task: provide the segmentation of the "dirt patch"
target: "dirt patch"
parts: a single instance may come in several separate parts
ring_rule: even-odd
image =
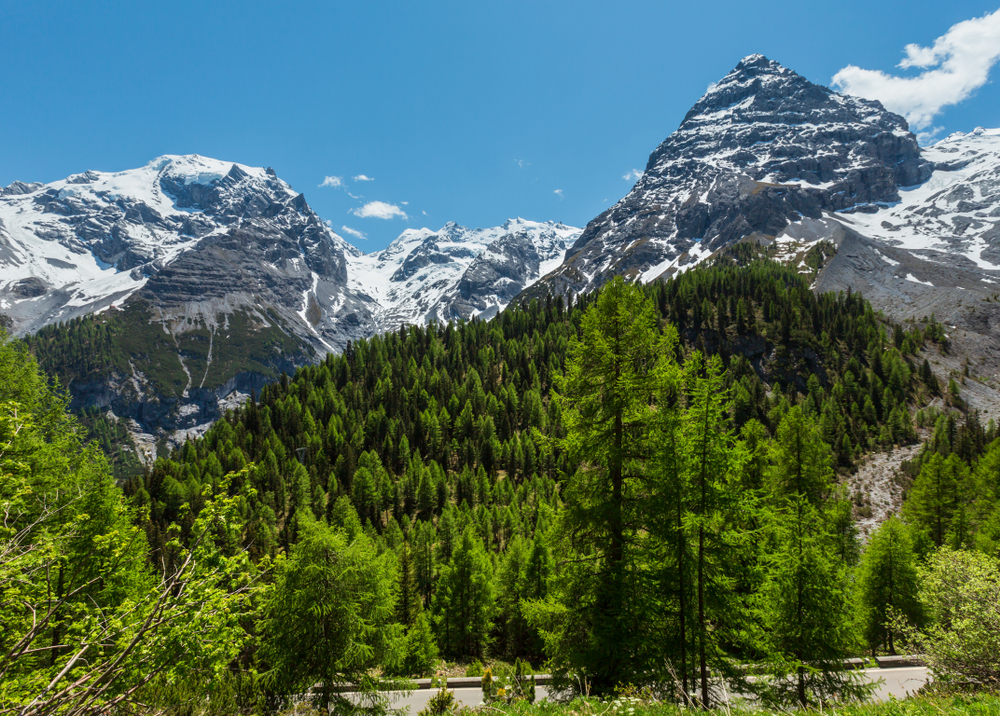
[[[892,515],[898,513],[902,505],[903,497],[903,489],[900,478],[900,465],[904,461],[913,459],[920,451],[923,441],[919,443],[867,456],[856,472],[842,481],[848,487],[853,505],[855,518],[862,540],[866,542],[870,533]]]

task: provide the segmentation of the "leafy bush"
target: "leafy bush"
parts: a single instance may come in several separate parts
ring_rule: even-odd
[[[932,624],[920,634],[910,630],[915,646],[924,653],[938,683],[945,685],[974,685],[994,689],[1000,688],[1000,560],[978,552],[942,548],[931,554],[921,576],[920,596]]]

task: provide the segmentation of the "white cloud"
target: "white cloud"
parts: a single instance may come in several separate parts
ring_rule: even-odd
[[[320,187],[344,188],[344,183],[342,177],[334,176],[326,176],[323,181],[319,186]]]
[[[560,199],[564,198],[562,189],[558,189],[554,190],[554,192]]]
[[[929,48],[910,43],[905,48],[906,57],[897,66],[902,69],[916,68],[924,71],[914,77],[899,77],[875,70],[867,70],[851,65],[840,70],[833,78],[833,86],[841,92],[879,100],[890,110],[904,115],[915,130],[924,130],[931,126],[934,119],[945,107],[962,101],[987,82],[990,69],[1000,60],[1000,9],[991,14],[961,22],[953,26]]]
[[[400,203],[404,206],[410,205],[409,204],[409,202],[407,201],[403,201]]]
[[[359,208],[353,209],[351,213],[361,218],[376,218],[389,220],[397,217],[407,219],[408,217],[404,211],[395,205],[379,201],[372,201]]]
[[[636,169],[632,169],[625,174],[624,174],[622,178],[627,181],[637,181],[643,174],[640,170]]]
[[[349,227],[345,225],[341,227],[342,231],[360,240],[367,240],[368,238],[366,234],[358,230]]]
[[[516,159],[515,162],[518,166],[519,168],[523,168],[527,166],[530,166],[530,163],[522,159]]]
[[[374,181],[374,178],[367,176],[363,174],[359,174],[353,178],[355,182],[363,182]]]

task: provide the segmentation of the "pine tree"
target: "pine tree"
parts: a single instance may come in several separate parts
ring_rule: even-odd
[[[322,682],[321,704],[326,711],[336,697],[333,686],[338,683],[357,683],[377,688],[367,677],[370,669],[384,660],[387,654],[398,647],[398,634],[390,626],[394,611],[395,559],[389,551],[378,557],[373,543],[362,534],[348,542],[344,531],[307,519],[302,526],[300,539],[279,571],[272,592],[264,605],[261,626],[262,655],[271,668],[265,675],[267,682],[280,693],[300,693],[318,680]]]
[[[803,707],[839,696],[861,693],[857,675],[845,669],[843,661],[857,644],[850,611],[847,568],[836,553],[836,540],[831,533],[828,515],[824,513],[832,479],[832,455],[813,420],[796,406],[791,408],[779,424],[771,453],[772,464],[768,476],[770,510],[767,522],[769,541],[764,552],[764,580],[757,602],[760,623],[765,627],[771,654],[772,678],[761,682],[764,697],[782,703],[796,702]]]
[[[768,526],[770,542],[765,559],[765,578],[758,599],[759,620],[765,628],[771,655],[771,678],[759,682],[765,700],[787,705],[796,704],[803,706],[865,693],[858,674],[845,668],[844,661],[857,645],[851,614],[846,572],[829,553],[830,540],[825,532],[822,512],[797,493],[788,498],[780,509],[775,510]]]
[[[923,465],[912,487],[903,509],[904,518],[914,532],[914,541],[918,552],[925,553],[931,546],[938,547],[944,545],[952,524],[952,520],[959,505],[959,493],[967,479],[968,469],[955,453],[943,458],[940,453],[933,453]]]

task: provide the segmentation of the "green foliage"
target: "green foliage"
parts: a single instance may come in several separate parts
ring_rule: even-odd
[[[0,511],[5,515],[0,539],[0,710],[16,708],[22,714],[95,713],[135,702],[139,690],[181,679],[204,685],[237,655],[247,637],[240,622],[247,614],[254,570],[244,554],[232,551],[242,524],[237,516],[243,495],[205,500],[201,514],[191,522],[191,538],[186,547],[175,540],[175,530],[167,533],[164,547],[172,553],[171,566],[152,573],[145,538],[96,448],[82,446],[79,427],[66,411],[64,399],[51,391],[29,354],[0,335]]]
[[[954,551],[946,547],[936,551],[929,556],[926,567],[920,570],[920,599],[927,611],[929,626],[921,634],[898,619],[895,626],[907,632],[915,647],[925,654],[936,681],[946,685],[960,685],[972,682],[992,691],[1000,687],[1000,560],[976,551]]]
[[[858,643],[853,624],[848,565],[838,559],[837,540],[831,528],[829,499],[832,477],[830,450],[819,437],[819,429],[811,417],[795,407],[790,410],[779,425],[771,453],[772,461],[768,472],[769,508],[765,521],[766,546],[763,551],[764,579],[756,602],[768,659],[772,664],[771,678],[761,679],[759,692],[766,702],[786,705],[796,703],[801,706],[861,696],[866,692],[857,674],[845,667],[844,659],[857,651]]]
[[[426,707],[418,712],[418,716],[440,716],[451,711],[455,707],[456,703],[454,692],[449,690],[443,685],[435,695],[430,698]]]
[[[917,545],[922,552],[947,544],[952,544],[957,547],[963,546],[968,540],[967,527],[962,519],[955,521],[956,514],[961,515],[960,495],[964,492],[968,478],[968,468],[956,453],[947,457],[935,452],[923,465],[914,483],[904,507],[904,516],[914,532]]]
[[[404,642],[402,660],[398,669],[393,669],[391,665],[387,665],[386,672],[391,675],[419,677],[425,676],[431,673],[438,658],[439,651],[432,630],[431,621],[426,612],[420,612],[407,631]]]
[[[61,384],[73,390],[74,384],[106,379],[114,373],[130,377],[135,369],[143,374],[157,395],[163,398],[179,396],[189,382],[184,365],[201,387],[212,388],[220,386],[239,372],[250,371],[275,379],[281,374],[274,367],[276,357],[298,355],[305,350],[301,343],[281,330],[274,315],[269,315],[270,325],[242,310],[229,315],[225,328],[211,328],[203,323],[174,327],[159,320],[148,303],[135,299],[126,302],[121,308],[73,319],[65,323],[51,325],[24,339],[46,374],[58,377]]]
[[[397,660],[394,652],[400,648],[398,631],[388,628],[394,609],[392,587],[396,579],[394,557],[388,553],[378,556],[373,543],[362,534],[349,541],[343,531],[306,518],[301,526],[300,537],[286,561],[279,563],[274,587],[266,597],[260,625],[263,661],[269,666],[264,676],[271,689],[283,695],[301,693],[318,680],[322,682],[321,705],[327,710],[333,701],[343,699],[333,693],[333,684],[357,683],[364,692],[373,693],[379,684],[370,677],[370,669],[379,664]]]
[[[857,576],[857,590],[862,632],[873,653],[880,648],[885,648],[889,654],[895,654],[896,630],[892,628],[890,617],[901,618],[911,625],[919,626],[922,622],[922,610],[917,593],[919,584],[915,552],[910,537],[903,523],[897,517],[893,516],[871,533]]]
[[[846,569],[830,554],[830,538],[823,528],[823,514],[798,493],[789,499],[768,524],[769,540],[772,545],[765,558],[766,574],[759,597],[759,611],[771,663],[771,678],[759,681],[761,697],[768,703],[805,706],[861,696],[868,692],[858,673],[845,666],[844,659],[857,651],[858,644],[854,632]]]
[[[173,553],[165,547],[171,528],[189,541],[195,518],[211,496],[245,494],[241,543],[254,562],[292,553],[312,518],[344,532],[350,542],[362,537],[400,566],[390,587],[396,597],[387,628],[407,643],[380,664],[387,672],[406,673],[404,652],[430,654],[435,640],[416,627],[425,609],[444,655],[539,659],[555,655],[567,674],[582,667],[585,678],[608,690],[634,675],[675,670],[688,692],[712,670],[729,675],[734,665],[759,655],[758,645],[746,643],[755,597],[762,585],[766,487],[776,478],[769,443],[787,414],[808,416],[814,428],[804,439],[827,444],[810,470],[848,469],[862,452],[914,438],[907,406],[927,391],[910,362],[919,334],[887,325],[856,294],[815,296],[796,272],[762,261],[739,267],[723,261],[664,283],[643,287],[614,283],[567,306],[559,297],[506,311],[492,321],[407,328],[357,343],[265,388],[260,395],[127,485],[125,490],[150,517],[143,525],[154,552],[172,566]],[[857,559],[848,506],[827,486],[817,496],[833,556],[847,566]],[[589,381],[617,370],[614,380],[598,385]],[[220,477],[235,470],[237,478],[226,488]],[[621,416],[621,441],[616,438],[615,416]],[[260,658],[249,649],[244,665]]]
[[[674,349],[660,337],[651,301],[644,298],[638,288],[617,278],[603,290],[594,306],[584,314],[580,339],[570,343],[565,379],[560,383],[560,402],[567,430],[566,448],[585,463],[567,485],[560,529],[572,564],[561,576],[562,599],[568,611],[558,655],[569,669],[585,671],[598,691],[608,691],[638,669],[636,655],[642,644],[639,622],[643,616],[629,597],[634,576],[637,537],[640,524],[636,495],[649,449],[649,427],[655,415],[650,404],[657,391],[657,362]]]
[[[490,638],[495,598],[491,566],[482,542],[475,534],[470,525],[463,532],[447,565],[442,568],[433,606],[437,628],[437,641],[445,655],[455,657],[470,656],[483,657]]]

